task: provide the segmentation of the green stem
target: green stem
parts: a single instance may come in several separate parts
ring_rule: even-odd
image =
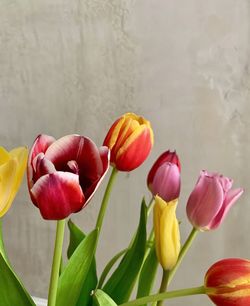
[[[205,294],[206,292],[204,286],[199,286],[201,287],[197,287],[184,289],[172,291],[161,293],[156,294],[140,298],[119,305],[122,306],[136,306],[154,302],[157,301],[161,301],[161,300],[174,298],[192,295]]]
[[[199,231],[195,228],[193,228],[188,237],[186,241],[182,247],[176,264],[172,270],[170,271],[168,279],[167,286],[169,285],[177,270],[183,259],[190,247],[192,243]]]
[[[3,238],[2,227],[2,218],[0,218],[0,252],[5,261],[8,263],[8,260],[7,255],[5,249]]]
[[[147,215],[149,218],[149,216],[154,205],[154,196],[153,196],[150,201],[147,208]]]
[[[160,293],[166,292],[168,284],[169,272],[169,270],[164,270],[163,268],[163,271],[161,283],[160,287],[159,292]],[[161,301],[158,301],[157,306],[161,306],[163,304],[163,300],[159,300]]]
[[[98,228],[99,229],[98,234],[99,237],[102,226],[103,221],[105,213],[107,208],[108,202],[112,188],[113,185],[117,174],[118,172],[118,170],[114,167],[111,174],[106,188],[99,213],[96,224],[96,228]]]
[[[55,306],[56,304],[56,300],[58,284],[59,274],[60,264],[61,262],[62,250],[64,235],[65,223],[65,219],[63,220],[57,220],[56,236],[54,250],[53,260],[51,273],[48,300],[48,306]]]

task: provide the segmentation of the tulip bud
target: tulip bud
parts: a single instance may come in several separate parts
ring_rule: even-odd
[[[180,249],[180,241],[179,224],[175,214],[178,201],[177,199],[170,202],[166,202],[158,196],[155,197],[154,216],[154,223],[155,241],[156,251],[158,259],[164,270],[171,270],[176,263],[179,255]]]
[[[141,165],[145,160],[148,156],[150,152],[153,145],[153,133],[150,122],[146,120],[142,117],[137,116],[136,114],[131,113],[127,113],[113,123],[104,141],[104,146],[108,146],[111,151],[111,164],[119,170],[122,171],[129,171],[133,170]]]
[[[28,152],[27,148],[23,147],[16,148],[8,152],[2,147],[0,147],[0,218],[8,211],[21,184],[26,167],[27,162]]]
[[[245,259],[235,258],[230,258],[219,261],[210,267],[205,276],[205,289],[207,294],[212,301],[218,306],[250,306],[250,261]]]
[[[232,205],[236,202],[243,192],[242,188],[235,189],[231,190],[233,182],[232,180],[216,173],[209,173],[205,171],[202,171],[199,178],[197,183],[188,200],[186,209],[188,218],[194,227],[202,231],[207,230],[215,229],[221,224]]]
[[[148,175],[147,182],[148,187],[154,196],[158,194],[161,198],[167,202],[171,201],[179,197],[180,191],[180,184],[181,186],[180,177],[180,173],[181,167],[179,159],[177,154],[168,150],[161,155],[160,156],[153,165]]]

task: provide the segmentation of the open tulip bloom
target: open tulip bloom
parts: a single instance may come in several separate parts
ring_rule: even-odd
[[[108,130],[102,146],[98,147],[89,137],[73,134],[56,139],[47,135],[39,135],[35,140],[29,152],[25,147],[19,147],[9,152],[0,146],[0,306],[35,306],[34,302],[13,269],[4,246],[1,222],[10,208],[21,183],[24,172],[27,166],[27,175],[28,191],[32,202],[39,210],[45,220],[56,220],[57,225],[48,296],[48,306],[134,306],[155,303],[160,306],[165,299],[205,293],[216,306],[250,306],[250,260],[237,258],[220,260],[210,267],[201,286],[168,291],[168,287],[197,233],[215,229],[220,226],[231,208],[237,201],[243,192],[242,188],[232,189],[233,181],[223,175],[202,171],[196,185],[190,195],[186,207],[187,217],[193,227],[186,241],[181,246],[180,227],[184,221],[179,222],[177,216],[179,210],[185,208],[179,200],[181,189],[181,166],[177,152],[168,150],[162,153],[152,166],[147,176],[147,186],[153,197],[148,203],[142,199],[138,225],[128,246],[113,257],[107,264],[99,276],[96,269],[96,254],[103,223],[112,188],[119,172],[130,172],[138,167],[146,160],[153,146],[154,137],[150,122],[141,116],[131,113],[126,113],[117,119]],[[85,233],[71,220],[67,221],[70,234],[66,260],[62,253],[65,225],[68,217],[75,213],[85,214],[84,208],[91,200],[101,183],[109,168],[110,162],[113,167],[103,197],[95,225],[90,233]],[[155,284],[155,278],[159,268],[162,272],[162,279],[159,289]],[[148,220],[153,217],[153,227],[148,234]],[[136,298],[131,300],[131,294],[137,286]],[[154,204],[153,216],[149,215]]]

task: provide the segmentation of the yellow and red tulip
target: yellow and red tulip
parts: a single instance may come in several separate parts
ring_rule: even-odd
[[[21,184],[26,167],[28,154],[28,149],[24,147],[19,147],[14,149],[9,152],[2,147],[0,147],[0,218],[8,211]]]
[[[64,219],[72,213],[77,212],[87,205],[107,171],[109,166],[109,149],[104,146],[98,148],[92,140],[86,137],[78,135],[68,135],[56,140],[52,137],[47,135],[39,135],[36,139],[30,152],[28,162],[28,185],[30,194],[32,201],[40,210],[41,214],[44,219],[57,220]]]
[[[178,221],[176,217],[176,210],[178,199],[169,202],[165,202],[163,199],[158,196],[155,197],[154,216],[154,221],[155,243],[157,257],[164,270],[171,270],[176,263],[179,255],[180,249],[180,238],[179,225]]]
[[[143,118],[133,113],[127,113],[114,122],[104,140],[104,145],[110,148],[111,152],[111,164],[119,170],[122,171],[131,171],[140,166],[145,160],[148,156],[150,152],[153,145],[154,138],[153,133],[150,122]]]
[[[205,285],[206,293],[214,303],[218,306],[250,306],[250,261],[245,259],[235,258],[230,258],[228,259],[224,259],[219,261],[210,267],[205,276]]]

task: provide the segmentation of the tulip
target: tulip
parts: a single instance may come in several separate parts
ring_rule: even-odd
[[[179,159],[177,154],[168,150],[161,155],[156,161],[149,172],[147,179],[147,184],[149,189],[154,196],[158,194],[159,196],[167,202],[171,201],[179,197],[180,191],[180,175],[181,167]]]
[[[19,147],[12,150],[8,152],[2,147],[0,147],[0,217],[2,217],[9,209],[20,186],[26,167],[27,162],[28,152],[27,148],[23,147]]]
[[[235,258],[230,258],[219,261],[210,267],[206,274],[205,279],[205,289],[207,294],[214,303],[218,306],[250,306],[250,261],[245,259]]]
[[[155,197],[154,216],[154,222],[155,244],[157,257],[164,270],[171,270],[175,265],[177,261],[179,255],[180,249],[180,241],[179,224],[175,214],[177,205],[177,199],[169,202],[165,202],[161,197],[157,196]]]
[[[39,209],[43,218],[53,220],[60,220],[65,218],[71,214],[80,211],[89,202],[107,171],[109,166],[109,151],[107,147],[101,147],[98,149],[94,142],[87,137],[76,135],[68,135],[56,140],[52,137],[47,135],[39,135],[36,139],[30,152],[28,162],[28,187],[32,201]]]
[[[232,180],[216,173],[209,173],[205,171],[202,171],[199,178],[197,183],[188,200],[187,207],[186,206],[187,215],[190,221],[195,228],[202,231],[207,230],[216,229],[222,222],[227,214],[229,210],[241,195],[243,192],[242,188],[235,189],[231,189],[233,182]]]
[[[153,145],[154,138],[153,133],[150,122],[146,120],[142,117],[137,116],[136,114],[131,113],[127,113],[114,122],[104,140],[104,145],[110,148],[111,152],[111,164],[119,170],[122,171],[129,171],[133,170],[141,165],[145,160],[148,156],[150,152]]]

